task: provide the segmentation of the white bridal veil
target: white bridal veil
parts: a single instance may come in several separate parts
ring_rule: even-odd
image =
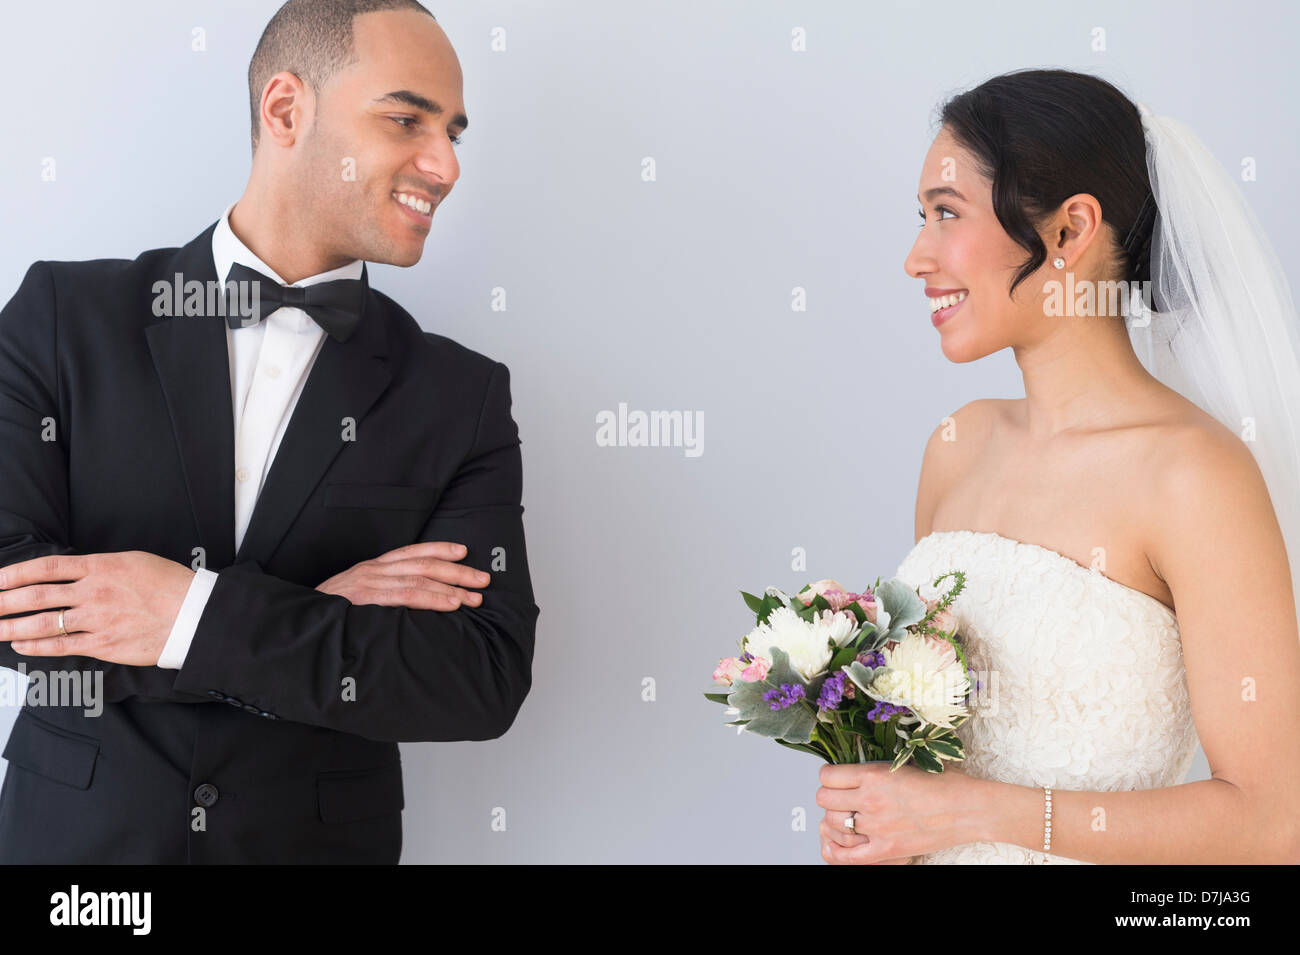
[[[1128,332],[1140,361],[1157,379],[1179,391],[1244,439],[1263,474],[1287,546],[1296,605],[1300,609],[1300,323],[1283,268],[1237,184],[1190,128],[1177,119],[1155,115],[1138,103],[1147,145],[1147,165],[1157,210],[1151,249],[1152,311],[1139,308],[1131,309]]]

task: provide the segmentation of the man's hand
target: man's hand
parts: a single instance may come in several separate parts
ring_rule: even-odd
[[[141,550],[115,553],[48,555],[8,565],[0,571],[0,616],[42,610],[22,618],[0,620],[0,641],[9,641],[18,654],[49,657],[79,655],[115,663],[140,666],[156,666],[195,573],[184,565]],[[64,613],[65,635],[59,635],[59,608],[67,608]]]
[[[480,606],[482,595],[461,588],[484,587],[490,582],[490,574],[453,562],[466,556],[466,548],[460,544],[445,542],[422,542],[401,547],[357,564],[317,586],[316,590],[345,597],[354,604],[372,604],[444,611],[457,610],[461,605]]]

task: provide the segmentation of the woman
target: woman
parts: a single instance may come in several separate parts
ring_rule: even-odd
[[[943,354],[964,363],[1011,346],[1024,379],[1025,399],[973,401],[943,421],[926,446],[916,508],[916,544],[898,574],[933,598],[932,580],[952,568],[967,571],[968,584],[953,608],[982,690],[960,733],[967,759],[934,776],[909,766],[890,774],[887,763],[822,767],[822,856],[832,863],[1300,863],[1300,642],[1296,613],[1300,583],[1300,367],[1295,312],[1282,270],[1234,184],[1185,125],[1151,114],[1096,76],[1035,69],[996,77],[946,103],[920,180],[921,228],[904,268],[925,283]],[[1214,778],[1185,784],[1199,734]],[[1136,282],[1154,303],[1110,295],[1110,282]]]

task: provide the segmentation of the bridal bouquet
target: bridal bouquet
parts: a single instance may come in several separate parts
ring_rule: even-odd
[[[849,592],[832,579],[810,584],[793,597],[770,586],[761,597],[742,592],[746,604],[756,615],[756,627],[742,639],[739,656],[721,659],[713,675],[715,683],[730,687],[729,692],[706,693],[706,698],[729,706],[728,714],[739,718],[729,724],[838,764],[891,760],[893,770],[910,761],[924,770],[942,773],[944,761],[963,759],[962,742],[954,731],[968,719],[971,676],[949,607],[965,585],[965,574],[956,570],[934,580],[935,586],[950,575],[957,580],[940,600],[929,600],[897,578],[858,593]]]

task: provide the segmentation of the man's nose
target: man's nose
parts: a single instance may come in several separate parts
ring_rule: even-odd
[[[445,196],[459,177],[460,168],[458,158],[450,141],[446,140],[421,154],[417,164],[422,172],[438,181],[441,196]]]

